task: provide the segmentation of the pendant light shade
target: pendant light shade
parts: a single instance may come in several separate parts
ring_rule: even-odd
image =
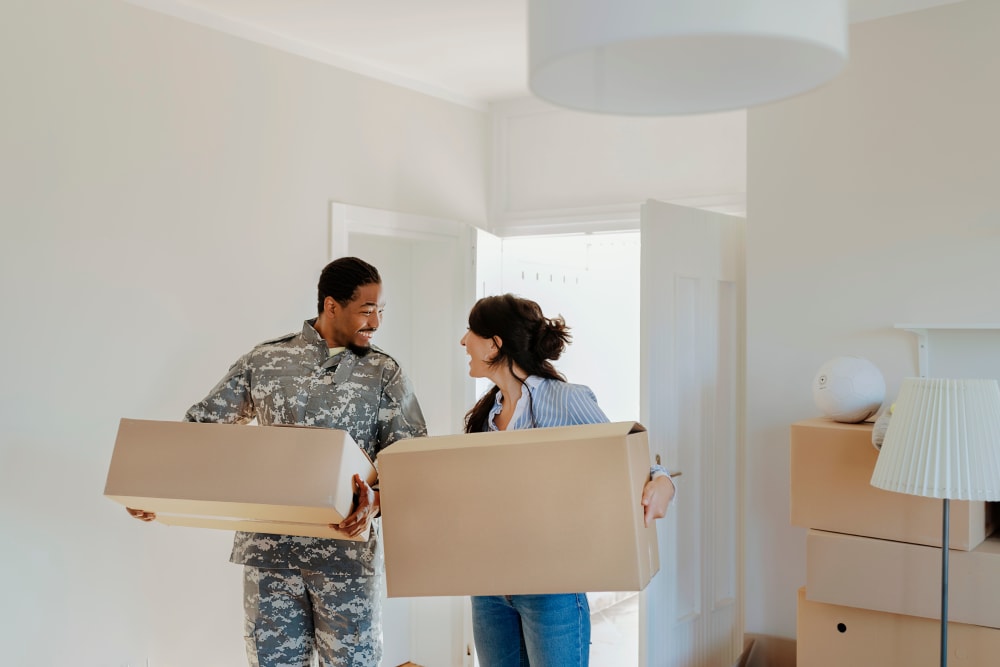
[[[846,0],[528,0],[529,87],[535,95],[556,105],[584,111],[631,115],[663,115],[705,113],[743,108],[792,96],[823,84],[839,73],[847,61],[848,27]]]

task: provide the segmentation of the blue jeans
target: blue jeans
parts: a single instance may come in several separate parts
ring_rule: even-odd
[[[587,667],[589,660],[590,637],[591,631],[589,605],[585,593],[563,594],[497,596],[473,596],[471,600],[474,637],[479,662],[482,667]]]

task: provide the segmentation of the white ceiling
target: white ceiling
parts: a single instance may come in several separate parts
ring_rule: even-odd
[[[477,108],[485,108],[489,102],[528,96],[526,81],[526,0],[125,0],[137,5],[303,56]],[[961,0],[848,0],[851,21],[856,23]]]

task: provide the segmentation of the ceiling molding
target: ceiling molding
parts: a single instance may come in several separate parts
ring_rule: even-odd
[[[369,78],[480,111],[488,111],[490,103],[530,95],[527,84],[525,32],[526,12],[513,9],[508,0],[386,0],[376,12],[368,3],[332,3],[315,0],[293,3],[287,8],[280,3],[265,4],[260,0],[126,0],[124,2]],[[847,0],[849,21],[853,24],[958,3],[964,0]],[[372,37],[363,43],[356,38],[359,34]],[[329,24],[330,30],[315,29]]]
[[[488,111],[488,103],[426,82],[402,75],[385,68],[338,54],[295,38],[270,31],[248,22],[225,16],[211,11],[185,4],[176,0],[124,0],[130,4],[266,46],[291,54],[296,55],[395,86],[410,90],[480,111]]]

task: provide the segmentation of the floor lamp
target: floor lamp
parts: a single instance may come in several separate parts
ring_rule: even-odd
[[[941,619],[940,666],[945,667],[947,663],[949,500],[992,501],[1000,500],[1000,385],[997,380],[906,378],[902,384],[870,482],[880,489],[920,496],[943,499],[942,524]]]

